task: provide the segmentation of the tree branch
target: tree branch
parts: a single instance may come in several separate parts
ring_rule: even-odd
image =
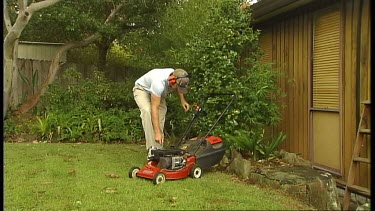
[[[24,11],[26,7],[27,3],[26,1],[28,0],[19,0],[19,2],[18,0],[19,6],[20,8],[18,9]]]
[[[31,13],[33,13],[40,10],[51,6],[62,1],[63,0],[46,0],[39,2],[35,2],[31,3],[29,7],[28,6],[28,11]]]
[[[104,23],[106,24],[111,21],[118,12],[122,9],[123,5],[124,4],[119,4],[121,5],[117,5],[111,12],[110,15],[109,15]]]
[[[4,1],[4,5],[3,9],[4,15],[4,23],[6,27],[8,33],[9,33],[12,27],[12,24],[10,20],[9,12],[7,6],[6,1]]]

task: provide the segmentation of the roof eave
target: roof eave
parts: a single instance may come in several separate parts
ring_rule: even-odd
[[[310,3],[317,0],[266,0],[262,0],[258,2],[251,6],[251,8],[253,12],[253,24],[259,24],[268,20],[276,16],[287,12]]]

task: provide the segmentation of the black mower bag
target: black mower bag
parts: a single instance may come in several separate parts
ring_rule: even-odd
[[[181,146],[181,149],[185,150],[188,154],[195,154],[196,160],[197,165],[201,167],[202,168],[209,168],[219,163],[225,154],[226,146],[225,144],[220,137],[214,136],[209,136],[204,139],[205,140],[199,139],[193,139],[189,140]]]

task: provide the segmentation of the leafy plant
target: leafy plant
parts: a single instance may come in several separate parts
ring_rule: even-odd
[[[250,155],[253,160],[258,160],[260,157],[262,153],[262,143],[263,133],[260,133],[256,131],[248,131],[241,129],[234,131],[234,135],[228,134],[226,134],[226,138],[230,143],[231,147],[242,153],[250,152]]]
[[[277,136],[272,139],[270,143],[261,144],[260,147],[260,151],[264,159],[268,159],[272,158],[272,156],[275,151],[286,138],[286,134],[285,134],[282,132],[280,132]]]
[[[52,138],[53,133],[52,126],[53,125],[52,121],[53,121],[49,114],[46,114],[42,117],[36,117],[37,122],[36,123],[34,126],[35,132],[40,136],[42,140],[46,140],[50,141]]]
[[[245,155],[249,152],[251,157],[253,160],[266,159],[271,159],[273,154],[284,140],[285,140],[286,136],[282,131],[275,137],[268,142],[264,136],[264,130],[258,131],[252,130],[248,131],[241,129],[234,131],[234,135],[226,134],[226,138],[229,142],[231,147],[235,149]]]

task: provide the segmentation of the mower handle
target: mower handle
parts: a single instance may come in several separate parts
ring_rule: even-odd
[[[189,124],[182,137],[177,145],[178,147],[185,140],[192,127],[192,126],[202,111],[204,106],[207,102],[209,98],[220,96],[231,96],[231,101],[227,104],[226,108],[222,111],[220,115],[216,121],[211,127],[204,137],[203,140],[205,140],[210,133],[217,124],[224,114],[229,108],[231,104],[232,104],[236,97],[237,96],[233,93],[211,93],[207,94],[206,98],[202,106],[197,105],[195,109],[195,111],[191,120]]]

